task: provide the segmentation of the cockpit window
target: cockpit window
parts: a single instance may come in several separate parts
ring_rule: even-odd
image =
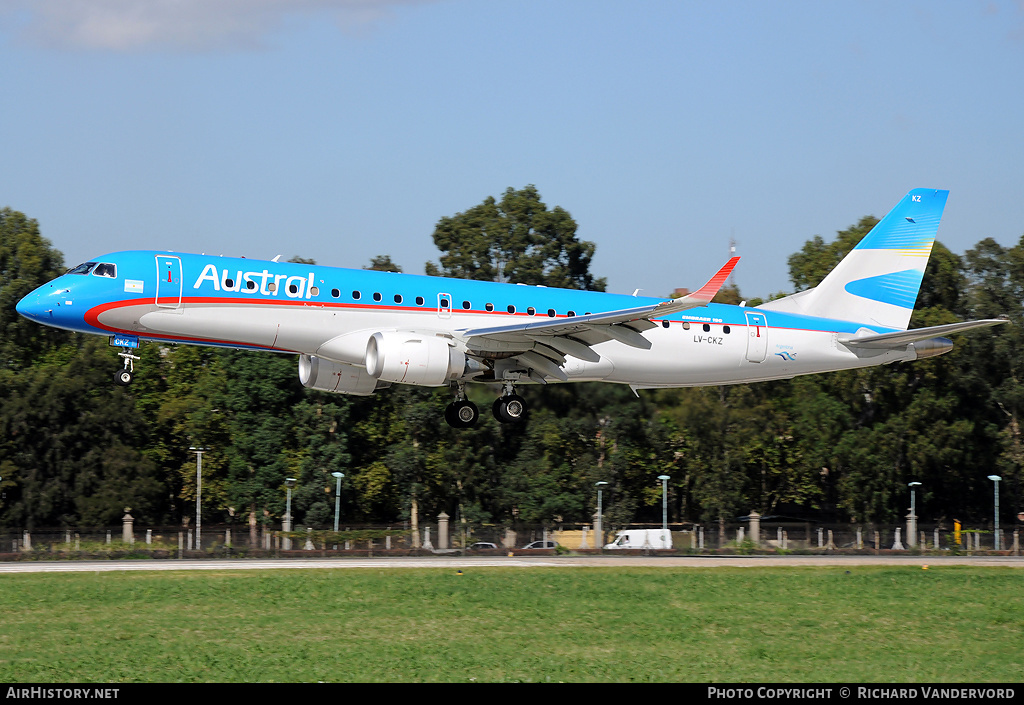
[[[99,263],[93,272],[93,276],[101,276],[105,277],[116,278],[116,265],[111,263]]]
[[[78,274],[83,275],[87,274],[95,267],[96,263],[94,262],[86,262],[75,267],[67,272],[67,274]]]

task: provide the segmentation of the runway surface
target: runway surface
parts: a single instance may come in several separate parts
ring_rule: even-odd
[[[24,561],[0,563],[0,574],[24,573],[205,570],[209,571],[303,569],[383,569],[424,568],[460,569],[503,567],[526,568],[636,567],[652,568],[683,567],[728,567],[732,568],[814,566],[854,566],[863,565],[940,567],[957,565],[1024,568],[1024,557],[984,556],[934,557],[930,556],[722,556],[667,557],[655,556],[575,556],[449,557],[336,558],[290,559],[267,560],[227,559],[180,560],[176,559],[87,561]]]

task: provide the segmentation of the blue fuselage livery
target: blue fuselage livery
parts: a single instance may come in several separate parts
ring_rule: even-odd
[[[916,359],[945,352],[953,344],[941,335],[1004,320],[975,321],[908,332],[907,326],[947,192],[918,188],[907,195],[818,287],[755,308],[710,303],[739,258],[734,258],[699,291],[675,300],[270,261],[157,251],[129,251],[103,255],[34,290],[18,304],[17,312],[38,323],[79,332],[111,336],[111,344],[124,348],[125,367],[114,379],[123,384],[130,382],[134,356],[126,352],[143,340],[264,350],[299,355],[299,376],[306,387],[363,396],[394,383],[451,387],[456,397],[445,414],[452,426],[473,426],[479,413],[463,392],[467,382],[492,383],[504,390],[491,409],[500,422],[521,420],[526,405],[514,388],[518,384],[600,380],[630,385],[634,389],[727,384],[767,380]]]

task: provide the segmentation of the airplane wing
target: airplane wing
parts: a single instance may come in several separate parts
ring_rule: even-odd
[[[540,382],[546,375],[564,381],[568,378],[560,368],[565,362],[565,355],[596,363],[601,357],[590,349],[591,345],[613,339],[638,349],[649,349],[652,345],[640,333],[656,326],[651,320],[708,304],[723,285],[740,258],[734,256],[700,289],[684,297],[636,307],[567,318],[517,323],[495,327],[458,330],[457,334],[465,340],[470,350],[513,353],[524,366],[531,370],[531,378]]]
[[[1008,323],[1009,319],[1002,318],[998,319],[987,319],[955,323],[910,330],[881,334],[875,334],[856,337],[839,337],[838,342],[849,347],[881,349],[902,347],[910,343],[920,341],[977,328],[997,325]]]

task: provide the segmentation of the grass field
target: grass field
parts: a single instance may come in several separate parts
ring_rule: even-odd
[[[578,682],[675,681],[700,682],[1018,682],[1024,670],[1024,571],[1018,569],[909,566],[905,567],[741,568],[520,568],[438,569],[368,569],[5,575],[0,578],[0,682],[430,682],[555,681]]]

